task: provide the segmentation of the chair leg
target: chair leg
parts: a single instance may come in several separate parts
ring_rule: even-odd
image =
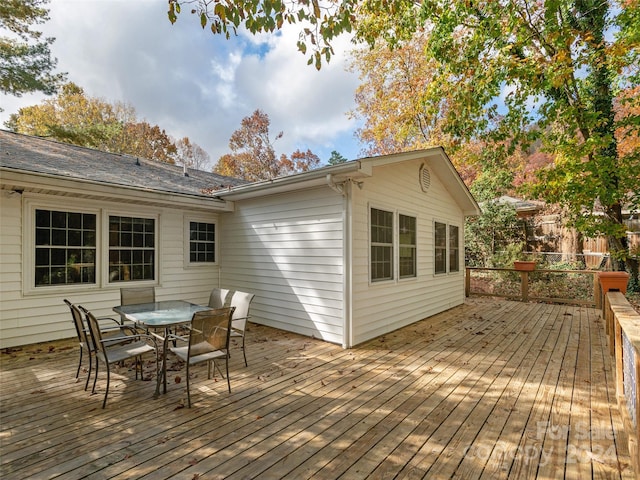
[[[102,408],[104,409],[106,406],[108,393],[109,389],[110,381],[110,369],[108,364],[106,365],[107,373],[107,382],[105,391],[105,395]]]
[[[82,346],[81,348],[80,346],[80,350],[79,361],[78,366],[75,379],[78,380],[82,362],[83,350]]]
[[[191,408],[190,389],[190,382],[189,378],[190,376],[189,365],[189,361],[187,358],[186,374],[187,392],[188,404],[188,408]]]
[[[96,385],[99,371],[99,361],[96,357],[96,364],[95,373],[92,391],[91,393],[94,394],[95,392]]]
[[[226,367],[226,371],[227,375],[226,376],[228,384],[228,390],[230,394],[231,392],[230,382],[229,371],[229,359],[228,356],[225,360]]]
[[[243,332],[242,337],[242,349],[245,363],[245,367],[248,367],[247,359],[246,355],[245,344],[245,332]]]
[[[92,367],[92,356],[90,351],[88,355],[89,359],[89,368],[87,376],[87,378],[84,389],[85,391],[87,390],[91,375]],[[97,363],[97,358],[96,361]]]

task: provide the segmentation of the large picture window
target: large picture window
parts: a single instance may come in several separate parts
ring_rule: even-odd
[[[416,217],[399,214],[399,277],[403,278],[416,277],[416,253],[417,249],[416,236]]]
[[[393,279],[393,213],[386,211],[372,208],[370,213],[371,217],[371,257],[370,261],[371,265],[371,280],[376,281],[389,280]]]
[[[96,214],[80,213],[55,210],[35,209],[35,287],[71,284],[91,284],[96,283]]]
[[[118,216],[109,216],[109,282],[118,282],[150,280],[155,280],[155,219]]]
[[[192,263],[213,263],[216,261],[215,254],[215,224],[203,222],[189,221],[189,261]]]

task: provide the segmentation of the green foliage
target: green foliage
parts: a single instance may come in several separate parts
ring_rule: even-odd
[[[40,91],[46,94],[54,94],[65,78],[65,74],[59,73],[53,73],[57,63],[56,59],[51,57],[50,46],[55,39],[51,38],[40,39],[42,33],[31,29],[33,25],[41,24],[48,20],[48,10],[43,7],[49,0],[3,0],[0,4],[0,27],[12,33],[14,37],[0,36],[0,92],[19,97],[26,93]]]
[[[514,260],[521,259],[521,255],[524,245],[523,231],[521,223],[517,218],[515,209],[510,205],[490,201],[482,204],[482,214],[477,217],[471,217],[467,219],[465,227],[465,254],[467,266],[489,266],[510,267]]]
[[[329,62],[334,52],[330,42],[340,34],[350,32],[356,23],[356,10],[360,2],[353,0],[344,0],[340,2],[320,2],[316,0],[304,0],[292,2],[286,2],[282,0],[242,0],[231,2],[225,2],[205,0],[169,0],[167,13],[170,23],[175,23],[182,12],[182,5],[191,5],[190,13],[194,15],[200,27],[205,28],[208,24],[212,33],[229,39],[232,34],[236,35],[241,26],[251,33],[273,33],[281,29],[286,24],[301,24],[300,36],[297,45],[300,52],[308,56],[308,64],[320,69],[323,62]]]
[[[348,159],[340,154],[340,153],[334,150],[333,150],[330,157],[328,161],[328,165],[334,165],[346,162]]]
[[[176,160],[191,167],[205,166],[209,156],[196,144],[191,143],[187,136],[176,143],[160,126],[137,120],[134,107],[121,103],[112,104],[100,99],[87,96],[82,88],[72,82],[62,86],[59,95],[38,105],[21,108],[16,114],[11,115],[5,126],[13,131],[24,134],[49,137],[59,141],[115,153],[128,154],[168,163],[176,163]]]

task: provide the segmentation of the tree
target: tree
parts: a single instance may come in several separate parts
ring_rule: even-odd
[[[31,135],[54,138],[59,141],[115,153],[128,154],[168,163],[175,163],[177,158],[193,163],[193,169],[196,163],[208,160],[208,154],[200,147],[185,137],[176,143],[166,132],[158,126],[137,119],[135,110],[131,105],[119,102],[112,104],[98,98],[87,96],[82,88],[73,83],[67,83],[62,87],[60,94],[37,105],[22,108],[15,114],[11,115],[5,126],[15,132]],[[181,148],[179,157],[178,144]]]
[[[266,180],[297,172],[306,171],[318,165],[320,161],[318,157],[309,150],[302,152],[297,150],[289,157],[283,154],[278,159],[274,147],[274,142],[283,137],[283,132],[278,133],[272,142],[270,138],[269,128],[270,120],[267,114],[258,109],[250,116],[242,118],[241,127],[232,134],[229,143],[232,153],[222,155],[213,171],[220,174],[244,179],[250,181]]]
[[[330,157],[328,161],[328,165],[334,165],[346,162],[348,159],[335,150],[333,150]]]
[[[206,151],[196,144],[191,142],[188,137],[184,137],[175,143],[177,148],[177,163],[187,167],[199,170],[206,170],[210,160],[210,156]]]
[[[19,133],[37,136],[50,137],[63,142],[110,151],[118,151],[114,144],[114,138],[120,135],[123,124],[131,120],[135,115],[132,108],[122,105],[113,106],[100,99],[88,97],[82,88],[73,83],[67,83],[61,89],[60,93],[56,97],[44,101],[40,104],[21,108],[16,114],[12,114],[5,124],[9,129]]]
[[[482,212],[480,216],[468,219],[465,225],[465,250],[466,264],[470,266],[493,267],[511,267],[512,262],[523,249],[525,242],[522,225],[518,219],[515,208],[511,205],[500,203],[493,200],[482,203]]]
[[[52,38],[41,39],[41,32],[32,30],[33,25],[41,24],[48,20],[48,10],[43,7],[49,0],[4,0],[0,4],[0,27],[14,34],[13,38],[5,36],[0,37],[0,92],[20,97],[25,93],[40,91],[48,95],[53,94],[65,79],[66,74],[53,72],[57,64],[57,59],[51,57],[50,46],[56,39]]]
[[[614,106],[614,90],[618,84],[633,87],[638,84],[637,66],[640,24],[640,6],[637,1],[624,1],[617,7],[603,1],[514,1],[476,2],[465,0],[423,2],[417,15],[427,28],[428,38],[424,53],[433,66],[433,78],[422,99],[426,110],[442,116],[442,131],[458,140],[481,139],[503,159],[539,139],[543,150],[552,156],[554,164],[539,172],[539,181],[535,193],[550,202],[568,204],[573,224],[587,235],[607,234],[613,252],[619,261],[617,268],[624,269],[626,259],[637,273],[637,261],[628,257],[625,231],[621,213],[622,205],[630,202],[637,211],[640,202],[637,193],[640,189],[640,160],[637,154],[620,156],[615,135]],[[359,35],[371,43],[380,38],[400,42],[414,34],[414,25],[399,22],[392,31],[386,28],[390,23],[377,24],[375,11],[360,22]],[[614,41],[608,41],[604,34],[618,28]],[[447,99],[447,110],[440,108],[443,97]]]
[[[330,42],[342,33],[351,31],[356,22],[356,12],[360,1],[346,0],[339,2],[320,2],[316,0],[310,0],[288,2],[281,0],[262,2],[257,0],[225,2],[206,0],[169,0],[168,18],[172,24],[176,22],[184,4],[191,6],[190,12],[195,15],[199,24],[203,29],[209,24],[212,34],[221,34],[229,38],[231,33],[236,34],[239,26],[254,34],[264,32],[272,33],[280,29],[286,24],[304,24],[297,43],[299,51],[306,54],[310,44],[311,52],[308,59],[308,64],[313,64],[320,70],[323,59],[328,62],[334,52]]]

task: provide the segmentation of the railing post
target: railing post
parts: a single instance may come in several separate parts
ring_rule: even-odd
[[[596,309],[602,309],[604,308],[601,289],[599,279],[597,272],[593,272],[593,291],[595,306]]]
[[[521,297],[522,301],[528,301],[528,273],[530,273],[526,271],[522,271],[520,272],[521,276]]]
[[[466,267],[465,284],[465,296],[468,297],[470,296],[471,282],[471,271],[469,267]]]

